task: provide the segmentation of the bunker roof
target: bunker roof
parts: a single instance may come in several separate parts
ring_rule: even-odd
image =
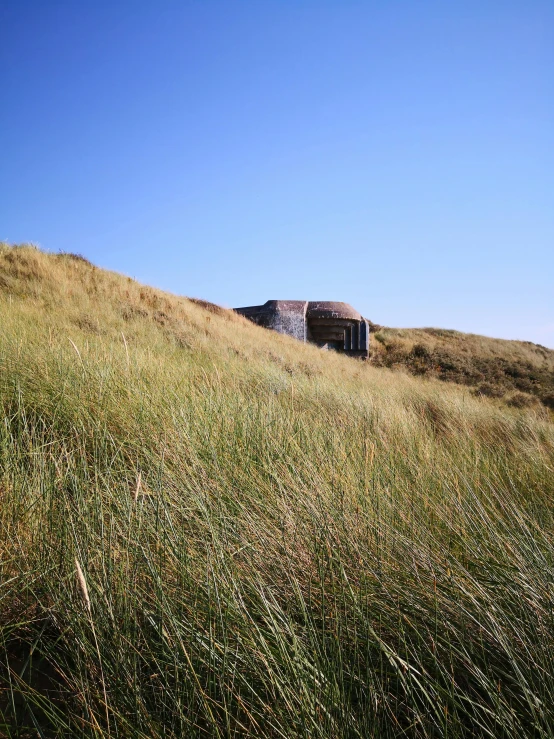
[[[323,318],[362,321],[363,317],[353,307],[346,303],[335,301],[311,301],[289,300],[268,300],[263,305],[238,308],[236,310],[246,316],[265,314],[286,313],[300,313],[309,318]]]
[[[308,318],[330,318],[361,321],[363,318],[353,307],[346,303],[333,301],[309,301],[307,313]]]

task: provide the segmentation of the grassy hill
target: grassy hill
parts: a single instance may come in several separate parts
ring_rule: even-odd
[[[68,255],[47,255],[33,247],[0,246],[0,733],[10,737],[301,737],[322,739],[360,737],[551,737],[554,733],[554,423],[546,403],[521,408],[475,394],[473,389],[358,362],[263,330],[231,312],[157,291]],[[409,342],[442,351],[443,336],[381,331],[384,364],[392,341],[405,341],[403,353],[421,356]],[[538,350],[520,345],[523,362]]]
[[[405,369],[414,375],[431,377],[450,382],[471,386],[476,394],[501,399],[509,405],[517,407],[527,407],[540,404],[554,409],[554,350],[530,342],[501,340],[449,330],[432,328],[414,329],[395,329],[376,327],[372,349],[372,360],[375,365]]]

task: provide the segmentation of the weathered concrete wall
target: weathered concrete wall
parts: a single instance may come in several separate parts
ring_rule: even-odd
[[[306,314],[308,304],[307,301],[267,301],[272,304],[274,312],[273,319],[273,323],[270,327],[279,332],[292,336],[301,341],[305,342],[307,338],[306,331],[307,331]]]
[[[261,326],[292,336],[301,341],[307,341],[306,328],[306,319],[307,301],[289,301],[269,300],[264,305],[234,309],[239,313]]]

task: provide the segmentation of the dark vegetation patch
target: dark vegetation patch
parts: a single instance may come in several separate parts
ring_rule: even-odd
[[[188,298],[190,302],[210,312],[221,316],[228,317],[232,312],[218,305],[208,301],[196,298]]]
[[[507,405],[518,408],[522,408],[531,407],[534,405],[538,404],[539,401],[537,397],[524,392],[517,391],[506,398]]]
[[[83,314],[74,319],[73,322],[83,331],[88,333],[99,334],[103,333],[103,330],[98,320],[94,317],[87,314]]]
[[[143,319],[149,316],[148,311],[144,309],[139,306],[134,305],[130,303],[122,304],[121,313],[124,320],[128,322],[137,319]]]
[[[0,655],[0,736],[17,737],[28,739],[40,736],[58,736],[51,718],[56,714],[60,717],[67,713],[68,707],[74,703],[73,698],[56,663],[60,656],[60,640],[56,628],[37,612],[31,621],[32,625],[16,626],[8,638]],[[41,649],[50,643],[55,645],[50,651]]]

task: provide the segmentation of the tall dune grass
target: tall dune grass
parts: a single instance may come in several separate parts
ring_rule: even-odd
[[[3,247],[0,253],[0,732],[12,737],[310,737],[551,737],[554,733],[554,430],[548,411],[519,411],[474,398],[468,391],[381,370],[274,335],[229,314],[160,293],[67,256]]]

